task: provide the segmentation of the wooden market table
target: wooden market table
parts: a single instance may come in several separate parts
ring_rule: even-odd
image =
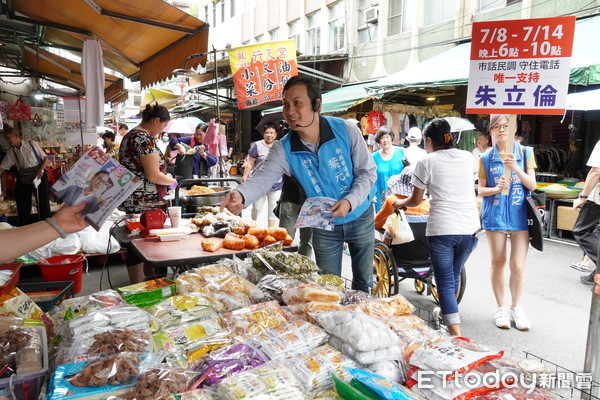
[[[233,258],[233,256],[242,258],[249,254],[253,250],[245,249],[239,251],[222,248],[214,252],[204,251],[200,243],[204,238],[200,233],[193,233],[177,241],[162,242],[157,238],[142,238],[132,239],[130,243],[131,249],[150,267],[177,267],[196,264],[203,264],[215,262],[223,258]],[[297,246],[285,246],[283,251],[297,251]]]

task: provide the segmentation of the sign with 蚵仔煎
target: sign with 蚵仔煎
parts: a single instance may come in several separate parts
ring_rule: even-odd
[[[570,66],[576,17],[570,16],[550,18],[479,22],[473,24],[472,41],[466,112],[484,114],[498,113],[511,114],[563,114],[565,108],[569,82]]]
[[[296,51],[295,40],[280,41],[250,45],[236,48],[229,51],[229,58],[239,109],[249,108],[272,101],[282,100],[282,91],[285,84],[291,77],[298,74],[296,58]]]

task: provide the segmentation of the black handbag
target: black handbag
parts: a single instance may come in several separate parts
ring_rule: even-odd
[[[536,189],[536,190],[529,192],[525,199],[527,210],[527,222],[530,244],[536,249],[543,252],[543,238],[547,232],[546,209],[546,193]],[[524,151],[524,165],[527,169],[526,151]]]

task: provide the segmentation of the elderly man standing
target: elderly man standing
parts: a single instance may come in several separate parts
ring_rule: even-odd
[[[226,197],[220,206],[237,213],[264,195],[283,174],[294,177],[300,184],[308,197],[326,196],[338,200],[328,210],[336,217],[334,230],[313,229],[313,244],[317,264],[323,273],[340,275],[344,241],[348,243],[352,262],[353,288],[368,292],[372,284],[372,268],[374,245],[374,216],[372,202],[374,195],[374,183],[376,179],[376,167],[359,130],[355,124],[338,118],[320,116],[321,102],[321,91],[310,78],[303,76],[294,76],[286,84],[283,91],[283,115],[291,129],[280,141],[274,143],[262,168],[245,183],[239,186]]]

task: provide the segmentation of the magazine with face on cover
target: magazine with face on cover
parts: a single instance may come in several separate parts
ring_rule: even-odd
[[[310,227],[329,231],[333,231],[335,224],[335,218],[333,215],[333,211],[326,211],[338,201],[336,199],[328,197],[312,197],[306,199],[299,213],[295,227],[297,228]]]
[[[59,200],[69,205],[75,205],[85,201],[87,207],[80,213],[97,231],[112,213],[139,185],[140,179],[113,158],[107,155],[100,149],[94,147],[89,150],[71,166],[51,188]]]

